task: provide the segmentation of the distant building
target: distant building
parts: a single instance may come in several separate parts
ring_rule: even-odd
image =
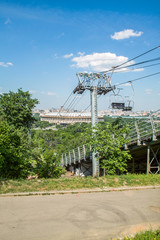
[[[87,123],[91,123],[91,114],[90,112],[86,113],[76,112],[62,112],[58,113],[56,112],[51,112],[53,113],[44,114],[46,115],[41,115],[41,121],[48,121],[49,123],[62,124],[73,124],[78,122],[79,123],[85,122]],[[100,122],[104,121],[104,116],[102,115],[100,116],[98,116],[98,121]]]
[[[91,121],[91,112],[85,112],[77,110],[71,109],[68,113],[67,110],[66,111],[62,105],[61,109],[57,109],[53,108],[52,109],[38,110],[36,109],[32,112],[35,113],[39,113],[41,118],[41,121],[47,121],[51,123],[60,124],[73,124],[77,122],[81,123],[82,122],[90,123]],[[132,112],[134,111],[125,112],[121,110],[107,109],[109,110],[102,110],[98,112],[98,121],[100,122],[104,121],[104,116],[106,116],[114,118],[118,117],[129,118],[138,118],[144,116],[144,117],[149,115],[151,113],[148,111],[142,111]]]

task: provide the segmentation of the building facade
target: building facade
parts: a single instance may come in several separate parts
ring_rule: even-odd
[[[41,121],[48,121],[49,123],[60,124],[58,125],[69,124],[73,124],[78,122],[79,123],[85,122],[87,123],[91,123],[91,113],[87,113],[73,112],[61,112],[59,113],[55,112],[51,112],[53,113],[44,114],[46,115],[41,115]],[[104,116],[100,115],[102,116],[98,116],[98,121],[100,122],[104,121]]]

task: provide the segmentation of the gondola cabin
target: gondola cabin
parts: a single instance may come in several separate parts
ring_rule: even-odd
[[[112,109],[119,109],[123,110],[125,108],[125,104],[122,102],[113,102],[111,103]]]

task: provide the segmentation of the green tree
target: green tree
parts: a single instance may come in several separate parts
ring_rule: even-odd
[[[101,167],[106,170],[107,175],[108,174],[120,174],[126,172],[127,172],[127,160],[130,160],[131,158],[129,151],[124,151],[123,146],[124,148],[125,140],[123,136],[123,135],[127,130],[123,127],[119,127],[118,125],[114,125],[110,123],[107,123],[103,124],[98,124],[98,125],[94,130],[92,136],[87,134],[89,136],[88,140],[87,140],[89,144],[93,146],[94,149],[97,153],[97,157],[99,158]]]
[[[23,89],[17,89],[19,90],[15,93],[11,91],[8,93],[4,93],[1,95],[0,96],[0,114],[3,118],[5,120],[11,125],[13,124],[16,128],[25,127],[29,129],[31,126],[31,125],[35,120],[35,119],[32,115],[32,110],[38,102],[38,100],[37,99],[33,99],[31,98],[31,94],[27,91],[25,92],[21,90]]]
[[[54,137],[54,131],[46,131],[40,130],[35,132],[32,129],[32,138],[33,136],[32,143],[32,155],[34,163],[33,166],[33,172],[37,174],[40,177],[48,178],[53,177],[58,177],[62,174],[64,169],[61,167],[61,163],[56,153],[56,143]],[[34,132],[34,136],[33,133],[33,131]]]
[[[28,135],[28,131],[25,129],[15,129],[13,125],[8,125],[5,121],[1,121],[0,124],[0,176],[3,178],[17,178],[26,177],[29,172],[29,171],[31,164],[31,154],[29,146],[29,142],[30,140]]]

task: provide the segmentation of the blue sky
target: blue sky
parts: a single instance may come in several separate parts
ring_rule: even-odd
[[[34,97],[38,98],[40,102],[37,108],[59,108],[65,101],[78,82],[76,76],[76,72],[82,72],[86,71],[90,72],[107,70],[111,67],[123,62],[159,45],[160,45],[160,2],[155,0],[151,1],[85,1],[41,1],[0,1],[0,92],[16,91],[21,87],[24,91],[29,90]],[[160,74],[134,83],[134,110],[155,110],[159,109],[160,95]],[[112,84],[116,84],[160,71],[160,65],[140,70],[113,74],[112,79]],[[99,98],[98,109],[108,109],[110,102],[115,100],[114,96],[107,96]],[[133,96],[133,92],[130,86],[123,86],[121,93],[123,99],[131,99]],[[134,61],[137,62],[154,58],[160,57],[160,48],[155,51],[140,58]],[[84,108],[90,103],[89,94],[88,92],[75,108]]]

